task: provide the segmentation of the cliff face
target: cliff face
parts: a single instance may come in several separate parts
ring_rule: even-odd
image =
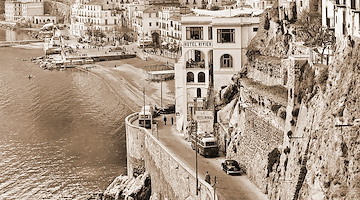
[[[230,96],[233,98],[221,101],[228,103],[218,112],[219,121],[229,122],[229,130],[223,131],[227,138],[227,157],[240,161],[244,166],[250,179],[255,183],[272,199],[360,199],[360,153],[359,122],[360,94],[359,90],[360,68],[360,41],[352,40],[347,42],[346,47],[339,45],[334,54],[333,60],[327,65],[317,63],[311,64],[305,60],[294,63],[293,68],[289,68],[291,61],[287,59],[294,55],[304,55],[307,49],[295,42],[294,28],[289,21],[278,19],[277,5],[265,12],[257,35],[249,46],[247,55],[249,59],[246,77],[260,86],[255,88],[246,81],[235,75],[233,84],[221,92],[222,97]],[[267,88],[271,86],[281,88],[289,91],[284,96]],[[228,95],[228,88],[235,88],[240,88],[240,95]],[[289,76],[292,72],[296,78],[295,84],[291,87]],[[279,139],[279,131],[283,137]]]
[[[71,10],[71,6],[73,2],[69,1],[65,1],[45,0],[44,3],[44,13],[47,14],[62,17],[64,18],[64,23],[70,23]]]

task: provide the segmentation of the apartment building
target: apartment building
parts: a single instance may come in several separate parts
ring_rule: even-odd
[[[122,22],[122,17],[121,12],[115,9],[112,9],[113,6],[104,6],[109,9],[104,9],[104,7],[101,3],[103,1],[91,1],[89,2],[79,1],[72,6],[72,12],[70,29],[70,33],[75,36],[81,37],[85,36],[88,31],[92,31],[99,30],[105,33],[111,33],[117,26],[121,26]]]
[[[195,114],[196,111],[209,109],[211,99],[209,97],[213,91],[218,92],[222,86],[229,84],[233,75],[241,70],[242,66],[246,61],[245,56],[246,48],[251,39],[255,36],[259,23],[259,17],[233,17],[223,18],[211,16],[204,16],[188,15],[182,17],[181,23],[182,35],[182,55],[178,63],[175,64],[176,107],[177,117],[177,129],[185,131],[188,124]]]
[[[181,21],[180,8],[178,7],[163,7],[159,13],[159,18],[160,32],[162,44],[173,44],[180,45],[181,39]]]
[[[33,17],[37,15],[44,15],[44,5],[43,0],[6,0],[5,3],[5,21],[14,22],[18,21],[19,20],[23,20],[32,21]]]
[[[273,0],[247,0],[244,2],[240,0],[237,0],[237,5],[239,6],[248,5],[252,7],[254,9],[260,9],[264,10],[265,9],[273,6],[273,4],[277,1]]]
[[[356,0],[322,0],[322,22],[323,26],[326,26],[335,31],[336,38],[342,40],[346,40],[348,36],[355,37],[360,37],[360,1]]]

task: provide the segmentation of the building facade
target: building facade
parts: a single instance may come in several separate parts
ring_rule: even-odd
[[[5,3],[5,21],[14,22],[21,20],[32,21],[33,17],[37,15],[44,15],[44,4],[42,0],[6,0]]]
[[[78,37],[84,37],[87,33],[95,31],[101,31],[109,34],[114,31],[116,27],[122,26],[122,16],[119,10],[113,9],[104,9],[103,5],[97,3],[97,1],[93,1],[86,4],[82,4],[84,3],[80,1],[72,6],[72,12],[70,30],[71,34]]]
[[[177,129],[185,131],[189,123],[194,117],[197,111],[211,110],[212,100],[212,94],[219,91],[223,85],[229,84],[233,75],[241,70],[242,66],[246,62],[245,57],[246,48],[251,39],[255,36],[259,23],[259,17],[241,17],[219,18],[211,16],[202,16],[188,15],[182,17],[181,26],[182,24],[182,55],[175,67],[176,102],[177,120]]]
[[[323,26],[326,26],[335,31],[335,37],[341,41],[346,40],[348,36],[353,37],[360,37],[360,1],[356,0],[322,0],[322,22]]]

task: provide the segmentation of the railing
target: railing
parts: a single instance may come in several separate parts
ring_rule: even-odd
[[[186,64],[186,68],[205,68],[205,63],[204,61],[196,62],[194,61],[190,62],[192,61],[187,61]]]

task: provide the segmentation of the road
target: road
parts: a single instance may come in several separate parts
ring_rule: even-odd
[[[221,200],[264,200],[268,199],[253,183],[249,181],[245,175],[240,176],[240,175],[235,176],[227,175],[221,168],[221,162],[226,159],[223,157],[207,158],[200,156],[198,153],[198,170],[200,179],[204,179],[206,171],[208,171],[211,177],[211,184],[214,185],[214,177],[216,176],[217,183],[215,185],[216,192]],[[154,136],[158,137],[160,142],[165,146],[176,156],[181,160],[191,169],[195,171],[195,155],[196,157],[195,151],[191,149],[190,142],[185,141],[183,133],[176,132],[175,125],[169,125],[169,121],[165,126],[162,120],[161,120],[163,116],[159,116],[154,120],[158,122],[158,133]],[[173,115],[166,115],[169,120],[172,116],[175,118]]]

